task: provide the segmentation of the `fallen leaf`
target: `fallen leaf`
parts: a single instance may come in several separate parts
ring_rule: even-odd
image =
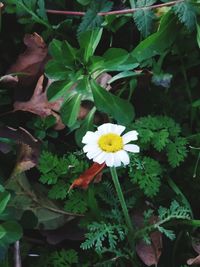
[[[190,265],[199,265],[200,263],[200,255],[196,256],[198,257],[192,258],[187,260],[187,264]]]
[[[39,150],[36,150],[36,149],[29,146],[29,145],[21,143],[19,147],[19,152],[17,157],[17,161],[11,176],[15,176],[16,175],[32,168],[36,166],[38,161],[39,154]]]
[[[199,254],[200,254],[200,239],[195,237],[195,239],[193,236],[192,241],[192,246],[195,251]],[[192,258],[188,259],[187,264],[189,265],[200,264],[200,255],[199,255],[194,258]]]
[[[48,58],[48,49],[44,41],[41,36],[36,33],[32,33],[34,34],[26,34],[24,38],[24,44],[25,44],[27,48],[26,49],[23,53],[19,55],[15,63],[11,66],[7,72],[7,74],[14,73],[24,73],[24,75],[19,76],[19,82],[25,87],[27,87],[35,83],[44,71],[44,67]]]
[[[89,184],[94,180],[95,176],[99,174],[105,166],[105,163],[101,164],[94,162],[93,165],[77,178],[72,184],[69,189],[69,191],[74,188],[77,187],[84,188],[82,189],[87,189]]]
[[[60,116],[57,112],[59,111],[61,106],[63,102],[63,99],[59,99],[53,102],[49,102],[47,98],[47,94],[46,94],[49,83],[46,87],[44,91],[43,88],[43,84],[44,78],[43,74],[39,79],[36,86],[33,94],[30,100],[25,102],[17,101],[14,104],[14,111],[24,111],[33,113],[43,118],[52,115],[56,118],[56,124],[55,128],[58,130],[65,128],[65,126],[62,122]]]
[[[139,257],[145,265],[150,266],[154,265],[157,266],[160,257],[162,252],[162,235],[159,231],[155,231],[150,234],[150,236],[151,244],[147,244],[144,240],[139,240],[136,244],[136,251]],[[138,212],[133,216],[135,225],[139,228],[142,228],[144,223],[143,212]],[[149,223],[152,224],[156,222],[158,220],[156,216],[152,215],[149,220]]]
[[[96,80],[96,81],[100,86],[104,88],[108,91],[112,88],[111,87],[109,83],[108,82],[112,77],[111,75],[105,72],[106,73],[102,73]]]
[[[40,142],[31,135],[28,131],[23,128],[16,129],[9,127],[0,127],[0,137],[14,140],[19,146],[19,151],[16,164],[14,170],[12,174],[12,176],[25,171],[37,165],[40,151]]]
[[[0,78],[0,82],[9,83],[17,83],[18,81],[18,77],[17,76],[9,75],[5,75],[1,77]]]
[[[136,251],[138,255],[142,261],[145,265],[150,266],[154,265],[157,266],[159,259],[161,255],[162,245],[162,236],[160,232],[156,231],[150,234],[151,244],[146,244],[145,241],[141,240],[136,244]]]

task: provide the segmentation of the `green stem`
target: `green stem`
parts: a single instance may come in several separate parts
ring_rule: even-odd
[[[193,178],[196,178],[197,170],[199,164],[200,158],[200,152],[199,152],[197,160],[195,164],[194,172],[193,173]]]
[[[129,231],[131,235],[132,237],[134,232],[134,231],[130,216],[129,215],[125,200],[123,194],[116,170],[116,168],[115,167],[111,167],[110,170],[117,194],[121,205],[125,221],[127,225]]]

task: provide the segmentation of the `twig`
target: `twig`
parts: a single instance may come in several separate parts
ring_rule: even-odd
[[[20,244],[19,241],[16,241],[14,245],[14,267],[22,267],[21,262],[20,248]]]
[[[106,12],[99,12],[98,15],[100,16],[115,15],[119,15],[130,14],[140,10],[144,10],[155,9],[167,6],[172,6],[178,3],[184,2],[184,0],[176,0],[178,1],[173,1],[165,3],[149,6],[145,7],[129,9],[119,10],[112,11]],[[55,10],[47,9],[46,12],[50,14],[58,14],[74,16],[84,16],[85,14],[85,12],[69,11]]]

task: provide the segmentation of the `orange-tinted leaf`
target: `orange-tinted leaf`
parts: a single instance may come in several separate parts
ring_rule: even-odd
[[[79,187],[85,189],[87,189],[88,185],[90,184],[97,174],[99,174],[104,167],[105,167],[105,163],[101,164],[95,163],[93,163],[93,165],[77,178],[72,184],[69,190],[73,189],[75,187]]]

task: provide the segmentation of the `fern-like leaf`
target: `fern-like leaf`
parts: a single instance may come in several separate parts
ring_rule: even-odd
[[[180,165],[180,163],[184,161],[184,160],[187,155],[187,150],[186,146],[187,144],[187,140],[185,138],[181,137],[177,137],[174,142],[172,141],[171,140],[167,146],[167,154],[168,160],[171,166],[174,168]]]
[[[142,9],[137,11],[133,14],[134,21],[138,29],[141,33],[143,37],[147,37],[150,33],[151,34],[152,27],[152,23],[155,16],[152,10],[146,10]],[[153,5],[156,1],[157,0],[137,0],[136,5],[137,8],[146,7]]]
[[[89,8],[84,16],[80,25],[79,26],[78,31],[78,35],[83,32],[91,30],[97,27],[100,27],[103,21],[103,18],[97,14],[100,12],[105,12],[109,11],[112,7],[113,3],[109,1],[103,0],[99,1],[92,1],[90,8]]]
[[[83,192],[75,191],[69,196],[69,198],[65,203],[64,209],[69,212],[78,213],[85,213],[87,210],[87,204],[84,198],[84,194]]]
[[[178,17],[181,22],[191,31],[195,28],[196,22],[196,17],[195,8],[192,4],[187,1],[186,1],[179,3],[174,6],[173,9],[175,13]]]
[[[153,159],[148,157],[144,157],[142,161],[142,165],[140,162],[139,169],[137,163],[133,160],[131,160],[129,175],[133,183],[137,183],[142,191],[149,197],[153,197],[154,196],[158,193],[160,185],[160,179],[162,172],[161,166],[160,165],[157,161]]]
[[[81,244],[81,248],[84,250],[88,250],[89,249],[94,248],[97,253],[101,254],[107,246],[107,250],[108,249],[114,250],[116,247],[118,242],[124,240],[126,234],[124,228],[121,227],[123,226],[117,225],[113,225],[109,223],[102,222],[98,223],[99,222],[94,222],[88,226],[89,233],[86,234],[86,241]]]
[[[68,250],[67,250],[61,249],[63,250],[53,252],[50,256],[49,259],[49,265],[47,266],[58,267],[70,267],[74,264],[77,264],[78,262],[78,255],[76,251],[72,249]]]

